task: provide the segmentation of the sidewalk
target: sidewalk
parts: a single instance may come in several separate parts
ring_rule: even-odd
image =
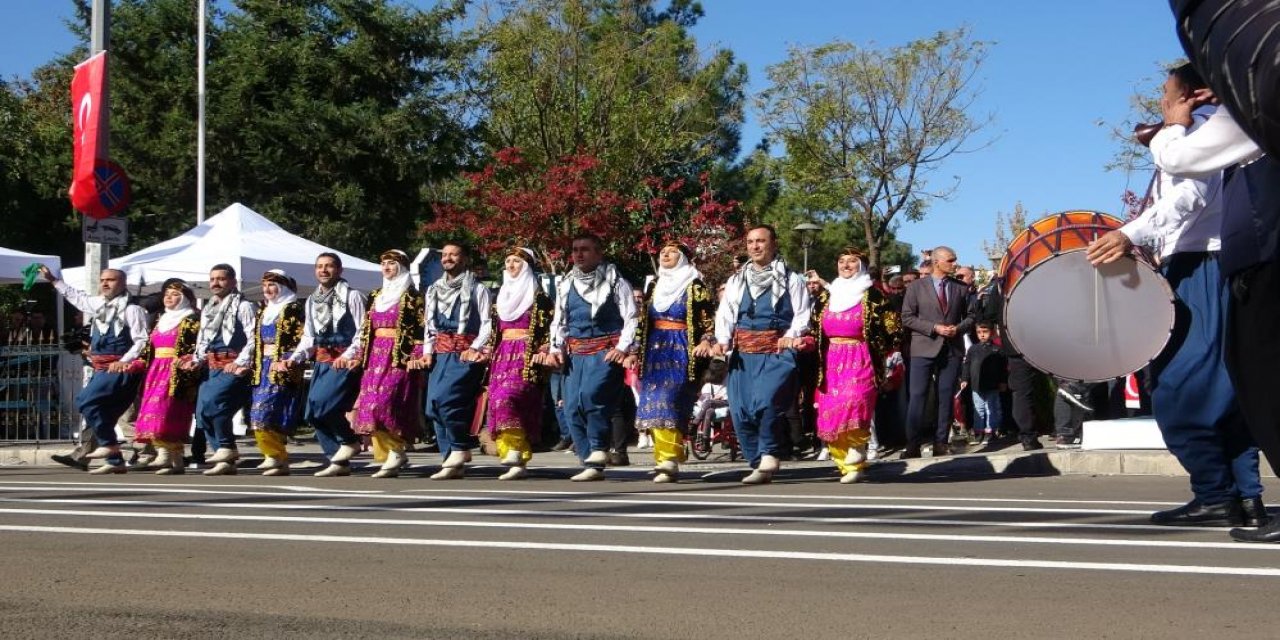
[[[900,460],[895,452],[886,459],[874,461],[868,469],[868,479],[874,481],[942,479],[948,477],[1052,476],[1057,475],[1136,475],[1185,476],[1186,472],[1168,451],[1136,450],[1087,451],[1078,449],[1046,449],[1026,452],[1015,443],[1002,449],[932,458]],[[0,469],[20,467],[58,467],[49,456],[72,449],[69,443],[0,444]],[[727,455],[717,450],[705,461],[690,460],[681,467],[683,472],[707,474],[742,471],[748,467],[741,459],[729,463]],[[292,467],[300,472],[321,467],[324,462],[320,449],[313,441],[304,440],[303,444],[290,446]],[[535,453],[530,469],[566,470],[579,467],[576,458],[567,452]],[[834,468],[830,461],[809,460],[783,462],[784,471],[803,471],[802,476],[823,475]],[[627,475],[646,475],[652,463],[651,452],[631,449],[631,467],[613,468]],[[410,452],[410,464],[414,466],[439,465],[439,454],[426,452]],[[474,465],[478,467],[498,467],[497,458],[480,454],[475,456]],[[247,439],[240,444],[247,459],[257,459],[258,453]],[[366,453],[355,459],[357,468],[372,462]],[[1265,462],[1261,467],[1263,477],[1276,477]]]

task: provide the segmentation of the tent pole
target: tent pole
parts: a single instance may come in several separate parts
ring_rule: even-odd
[[[196,201],[197,225],[202,224],[205,219],[205,89],[206,46],[205,40],[207,0],[198,0],[197,66],[197,103],[198,111],[197,134],[197,176]]]

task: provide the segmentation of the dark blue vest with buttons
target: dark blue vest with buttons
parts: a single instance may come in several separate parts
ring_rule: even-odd
[[[617,303],[611,291],[608,299],[601,307],[593,318],[591,314],[591,305],[579,295],[572,283],[566,282],[569,289],[566,304],[566,336],[573,338],[589,338],[621,333],[623,322]]]

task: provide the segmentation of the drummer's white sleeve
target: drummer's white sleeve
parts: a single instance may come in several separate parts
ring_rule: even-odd
[[[1186,226],[1193,224],[1196,216],[1206,209],[1209,199],[1217,190],[1220,185],[1220,177],[1215,175],[1206,180],[1175,178],[1168,180],[1173,184],[1159,198],[1138,217],[1122,226],[1120,230],[1136,245],[1148,245],[1160,238],[1164,239],[1165,254],[1172,253],[1174,241]],[[1166,178],[1161,176],[1160,181],[1165,182]]]
[[[1183,125],[1171,125],[1164,128],[1153,137],[1150,148],[1157,167],[1173,176],[1186,177],[1205,177],[1237,164],[1251,161],[1261,156],[1261,150],[1234,121],[1225,108],[1219,108],[1201,125],[1189,132]]]

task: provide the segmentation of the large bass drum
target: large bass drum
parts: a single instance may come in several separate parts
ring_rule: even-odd
[[[1163,350],[1172,333],[1175,315],[1174,296],[1167,282],[1143,256],[1127,256],[1114,263],[1095,268],[1085,258],[1088,245],[1102,235],[1121,226],[1121,220],[1093,211],[1070,211],[1042,218],[1027,228],[1011,243],[997,272],[1005,299],[1003,336],[1036,368],[1062,378],[1089,382],[1104,381],[1128,375],[1146,366]]]

